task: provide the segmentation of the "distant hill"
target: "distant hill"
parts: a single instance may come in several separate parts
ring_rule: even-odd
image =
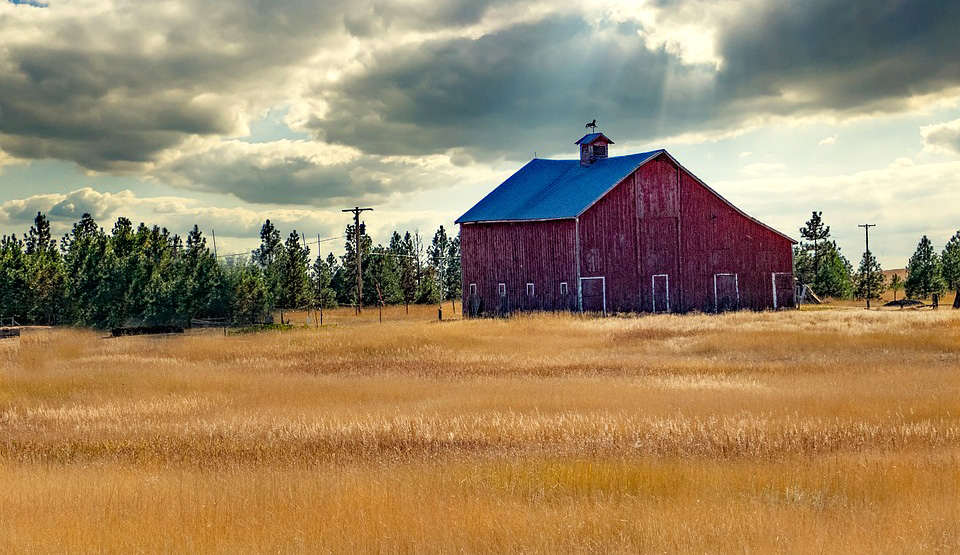
[[[893,274],[899,274],[902,279],[906,279],[906,268],[902,268],[898,269],[890,269],[882,271],[888,284]]]

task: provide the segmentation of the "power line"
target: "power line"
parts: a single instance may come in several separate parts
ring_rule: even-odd
[[[305,245],[311,245],[323,243],[340,239],[347,237],[345,236],[338,236],[334,237],[331,237],[308,241],[304,242]],[[254,253],[257,249],[252,249],[252,250],[241,252],[231,253],[217,256],[217,258],[226,258],[240,256],[246,256]]]

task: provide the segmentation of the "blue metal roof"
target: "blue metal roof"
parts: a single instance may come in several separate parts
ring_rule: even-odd
[[[630,155],[601,159],[588,166],[582,166],[578,160],[533,159],[485,197],[458,219],[456,223],[491,221],[513,221],[574,218],[578,216],[624,178],[645,162],[664,151],[658,150]]]
[[[598,138],[602,136],[611,144],[616,144],[602,133],[597,132],[586,135],[573,144],[581,145],[579,144],[589,144]]]

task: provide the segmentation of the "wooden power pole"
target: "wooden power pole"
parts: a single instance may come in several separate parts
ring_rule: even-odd
[[[865,238],[867,270],[867,280],[866,303],[866,308],[870,310],[870,302],[872,279],[872,257],[869,248],[869,228],[877,226],[875,224],[861,224],[857,226],[865,229]]]
[[[362,285],[361,238],[360,221],[359,217],[361,212],[368,211],[373,211],[373,208],[365,208],[355,207],[351,209],[343,209],[342,212],[349,212],[354,214],[354,231],[355,249],[357,289],[357,295],[356,314],[360,314],[362,307]]]

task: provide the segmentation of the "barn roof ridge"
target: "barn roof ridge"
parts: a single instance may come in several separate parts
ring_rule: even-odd
[[[681,164],[665,148],[651,151],[602,159],[588,166],[582,166],[579,160],[534,158],[498,186],[457,219],[455,223],[506,222],[541,221],[577,218],[607,194],[625,178],[661,154],[665,155],[710,192],[741,215],[758,224],[795,243],[794,239],[748,214],[729,201]]]
[[[595,132],[586,135],[574,143],[576,145],[589,144],[601,137],[602,137],[611,144],[616,144],[612,140],[607,137],[601,132]]]

